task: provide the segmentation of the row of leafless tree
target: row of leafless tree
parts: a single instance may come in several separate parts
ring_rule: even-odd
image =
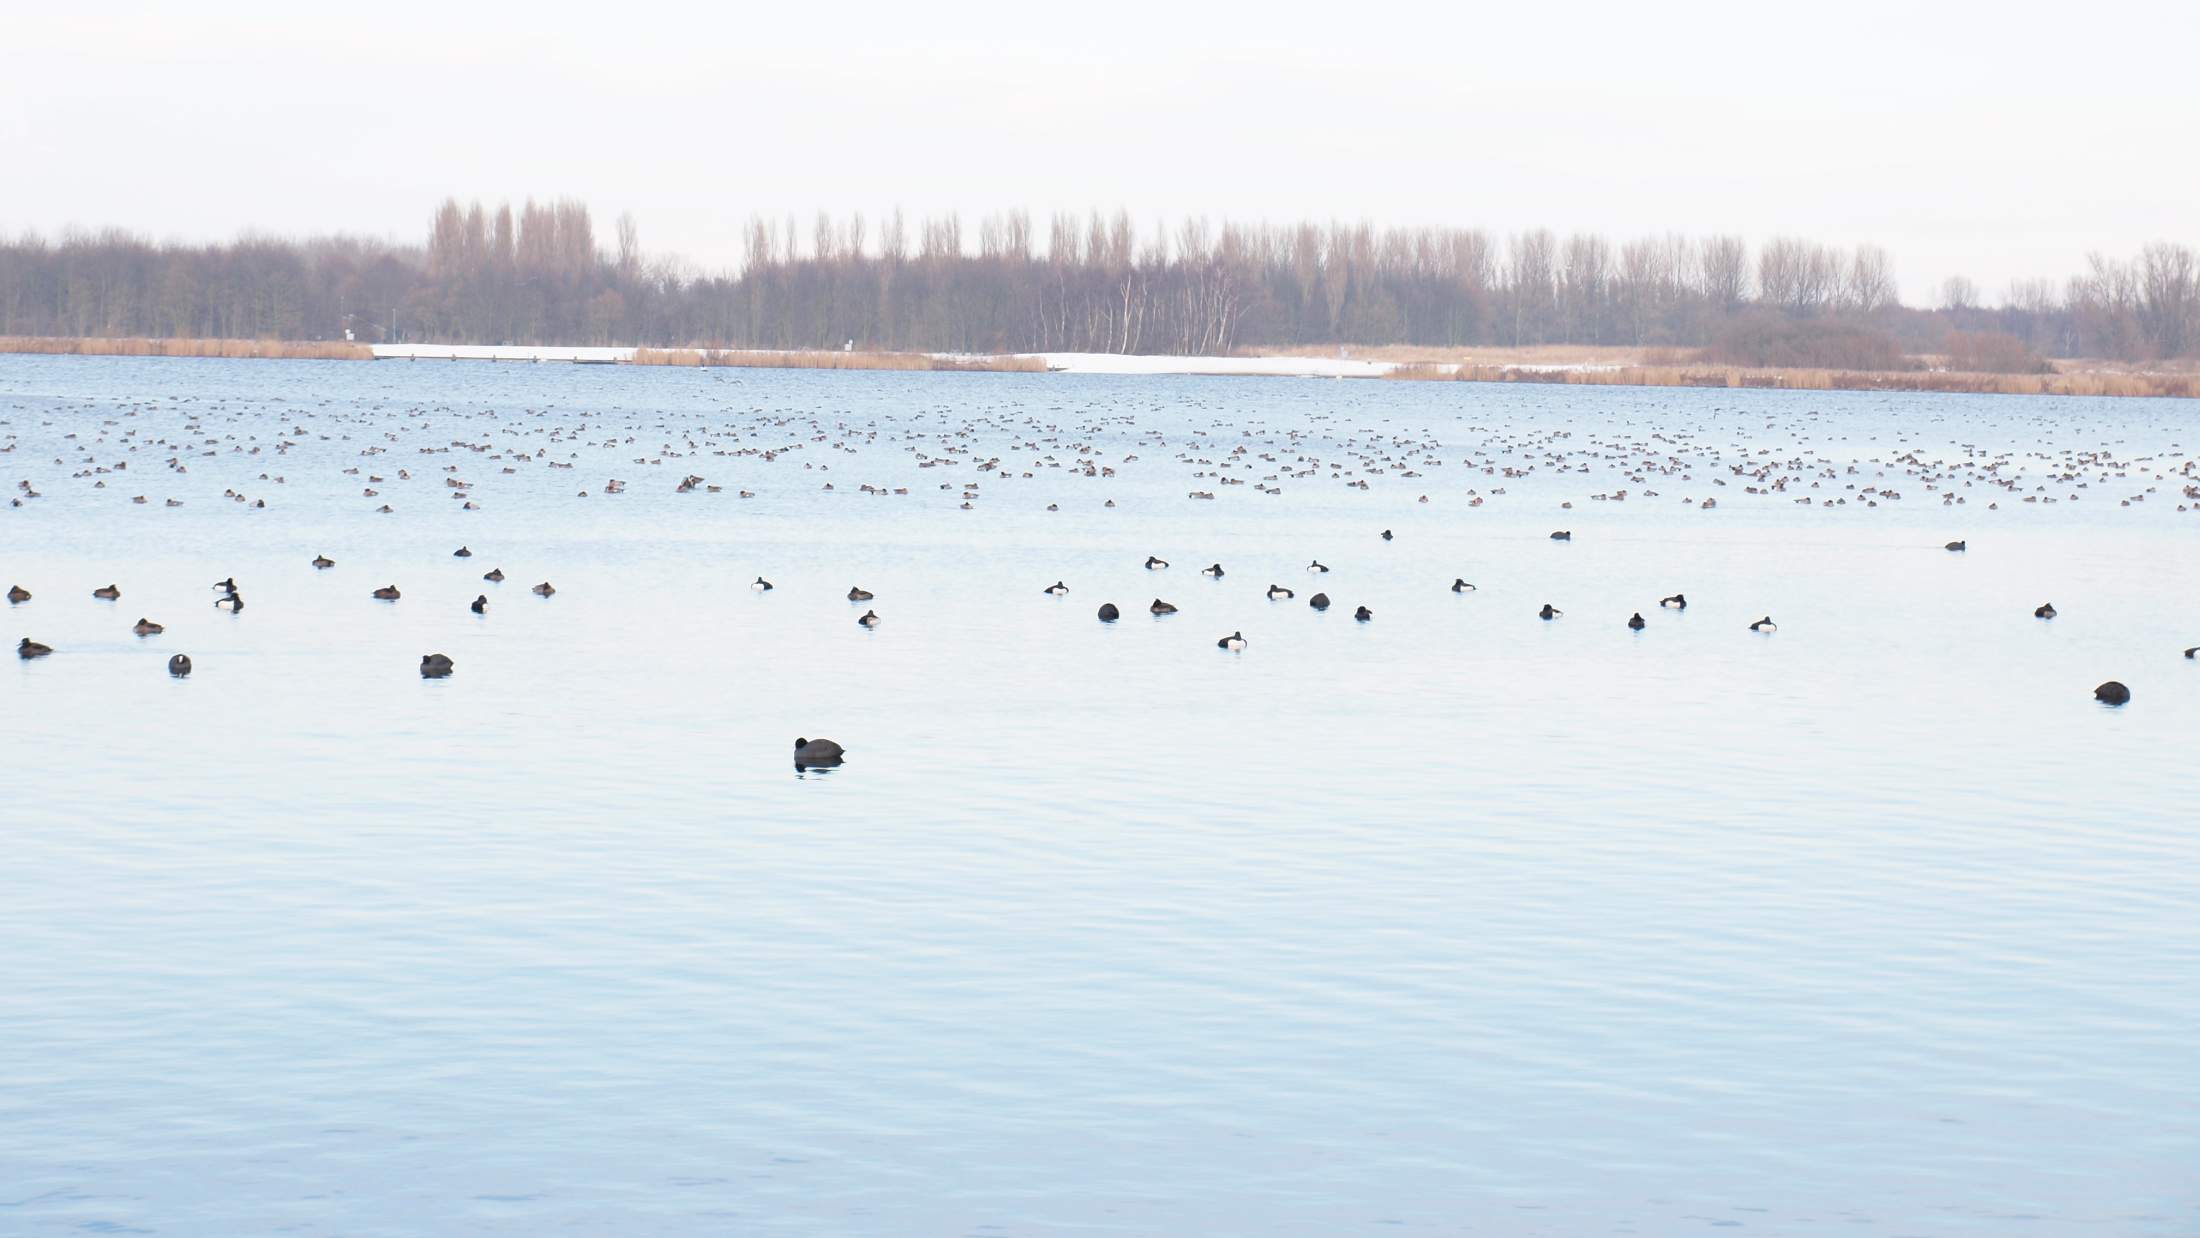
[[[2145,359],[2200,352],[2200,265],[2189,247],[2157,243],[2129,262],[2098,257],[2067,283],[2020,282],[1998,306],[1985,306],[1968,280],[1949,280],[1934,311],[1901,306],[1887,253],[1873,245],[1846,250],[1783,236],[1752,250],[1737,236],[1651,236],[1615,243],[1598,235],[1310,223],[1282,226],[1194,221],[1139,231],[1125,213],[1054,216],[1042,230],[1022,211],[986,217],[969,233],[958,216],[750,220],[738,272],[702,275],[644,253],[631,217],[618,220],[610,246],[600,243],[588,207],[573,200],[491,208],[449,200],[436,209],[424,245],[395,245],[342,237],[296,241],[247,236],[227,245],[158,244],[116,231],[0,241],[0,334],[392,339],[530,343],[618,343],[798,349],[842,347],[925,350],[1221,353],[1246,346],[1611,344],[1691,346],[1714,344],[1739,321],[1868,324],[1912,351],[1932,351],[1949,329],[2006,332],[2040,353]]]

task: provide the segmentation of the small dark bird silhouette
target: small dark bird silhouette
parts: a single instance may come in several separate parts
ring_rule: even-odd
[[[160,634],[165,631],[163,625],[153,622],[148,619],[141,617],[133,627],[134,633],[141,637]]]
[[[1324,611],[1330,606],[1330,599],[1326,593],[1318,592],[1309,601],[1310,608],[1320,611]]]
[[[1366,606],[1362,605],[1357,608],[1354,616],[1357,621],[1366,622],[1372,620],[1372,613]]]
[[[462,546],[453,552],[453,557],[465,558],[472,557],[472,553],[468,547]]]
[[[1156,598],[1149,607],[1150,612],[1155,615],[1163,615],[1177,613],[1178,608],[1160,599]]]
[[[2099,685],[2095,691],[2096,699],[2109,705],[2120,706],[2128,703],[2131,698],[2130,690],[2119,681],[2108,681]]]
[[[1384,529],[1381,534],[1382,540],[1389,541],[1393,540],[1393,532],[1388,529]]]
[[[826,739],[810,740],[799,736],[795,741],[794,761],[796,768],[831,767],[842,764],[845,750],[836,742]]]
[[[759,592],[772,590],[775,586],[770,582],[759,576],[751,585],[752,589]]]
[[[103,587],[93,590],[93,597],[106,600],[115,600],[120,598],[119,588],[112,584],[108,586]]]
[[[1452,592],[1459,593],[1476,591],[1476,587],[1460,578],[1456,578],[1450,587]]]
[[[847,599],[851,602],[857,602],[873,600],[874,594],[859,587],[852,586],[847,595]]]
[[[2045,619],[2054,619],[2058,613],[2052,603],[2047,603],[2036,608],[2034,613],[2036,618]]]
[[[554,595],[556,590],[552,584],[546,581],[532,587],[531,592],[538,596],[546,598]]]
[[[1054,584],[1043,591],[1047,594],[1058,596],[1067,594],[1068,590],[1065,584],[1059,580]]]
[[[1550,620],[1564,613],[1547,603],[1543,605],[1538,613],[1540,618],[1544,620]]]
[[[1246,647],[1246,642],[1240,631],[1220,639],[1216,643],[1218,648],[1234,652],[1241,651]]]
[[[180,678],[187,677],[191,673],[193,666],[191,659],[186,655],[180,653],[174,655],[168,660],[167,668],[172,677]]]
[[[1149,556],[1145,563],[1145,567],[1149,570],[1155,570],[1166,569],[1169,565],[1167,561],[1154,556]]]
[[[478,615],[485,614],[487,607],[487,600],[486,595],[479,595],[470,605],[471,612]]]
[[[1688,604],[1683,594],[1677,594],[1661,599],[1660,605],[1665,608],[1680,609],[1686,609]]]
[[[1767,634],[1777,631],[1776,626],[1770,618],[1766,616],[1748,626],[1750,630]]]
[[[1206,569],[1201,569],[1201,574],[1216,578],[1224,577],[1225,573],[1221,565],[1217,562]]]
[[[312,561],[312,566],[317,570],[323,570],[335,566],[335,561],[324,556],[317,556]]]
[[[449,676],[454,671],[454,663],[448,656],[438,653],[432,653],[423,656],[420,666],[420,673],[423,678],[441,678]]]
[[[868,611],[856,621],[865,628],[876,628],[882,621],[875,611]]]
[[[1112,622],[1118,619],[1120,613],[1117,607],[1112,603],[1103,603],[1098,610],[1098,618],[1104,622]]]
[[[1267,596],[1272,600],[1290,599],[1295,597],[1294,591],[1279,585],[1272,584],[1267,591]]]
[[[1631,630],[1640,632],[1646,628],[1646,622],[1637,611],[1631,617],[1627,623],[1627,627]]]
[[[26,660],[48,656],[53,652],[51,647],[25,637],[19,643],[17,650],[19,658]]]
[[[1967,542],[1963,540],[1946,542],[1944,549],[1951,552],[1961,552],[1967,550]]]
[[[505,578],[505,574],[498,568],[484,574],[483,580],[494,583],[501,583]]]
[[[1570,541],[1571,533],[1570,531],[1556,531],[1550,534],[1550,540],[1566,541]]]
[[[31,593],[20,586],[10,586],[7,595],[8,601],[12,604],[19,604],[29,601],[32,597]]]
[[[373,591],[372,597],[379,600],[398,600],[401,595],[398,589],[393,585],[379,588]]]

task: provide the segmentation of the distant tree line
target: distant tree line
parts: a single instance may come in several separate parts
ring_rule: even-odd
[[[1979,355],[2034,354],[2152,360],[2200,353],[2200,265],[2190,247],[2154,243],[2128,262],[2093,256],[2086,271],[2063,282],[2024,281],[1987,306],[1967,279],[1948,280],[1933,310],[1902,306],[1885,250],[1866,245],[1850,251],[1784,236],[1751,250],[1740,237],[1666,235],[1614,242],[1599,235],[1307,223],[1277,226],[1191,220],[1141,232],[1125,213],[1054,216],[1042,232],[1023,211],[987,216],[969,233],[957,216],[749,220],[739,271],[701,274],[644,253],[630,216],[601,240],[587,206],[571,200],[493,208],[448,200],[435,210],[425,242],[409,246],[341,236],[293,240],[248,235],[228,244],[158,243],[117,230],[0,241],[0,335],[196,337],[646,345],[784,349],[834,348],[1211,354],[1249,347],[1612,344],[1747,351],[1758,341],[1823,357],[1942,351],[1956,334],[1995,338]]]

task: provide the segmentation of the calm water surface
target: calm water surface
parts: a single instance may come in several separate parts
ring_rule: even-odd
[[[2180,654],[2200,641],[2195,408],[2173,402],[1293,381],[0,357],[0,480],[41,494],[0,510],[0,577],[35,594],[5,617],[56,654],[0,667],[0,1233],[703,1233],[2182,1234],[2200,1231],[2200,667]],[[840,770],[795,772],[794,735],[845,743]],[[233,574],[249,608],[217,613],[209,583]],[[2111,677],[2135,692],[2120,711],[2090,698]],[[428,651],[457,660],[448,681],[416,676]]]

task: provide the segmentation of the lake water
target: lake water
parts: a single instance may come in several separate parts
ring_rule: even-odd
[[[2200,664],[2192,403],[1324,381],[0,357],[0,576],[33,592],[4,634],[56,647],[0,675],[0,1233],[1620,1234],[2141,1235],[2200,1231]],[[794,770],[795,735],[844,743],[840,769]],[[234,576],[248,609],[217,612],[210,582]],[[2091,699],[2104,679],[2131,685],[2124,709]],[[426,652],[454,658],[452,678],[419,678]]]

